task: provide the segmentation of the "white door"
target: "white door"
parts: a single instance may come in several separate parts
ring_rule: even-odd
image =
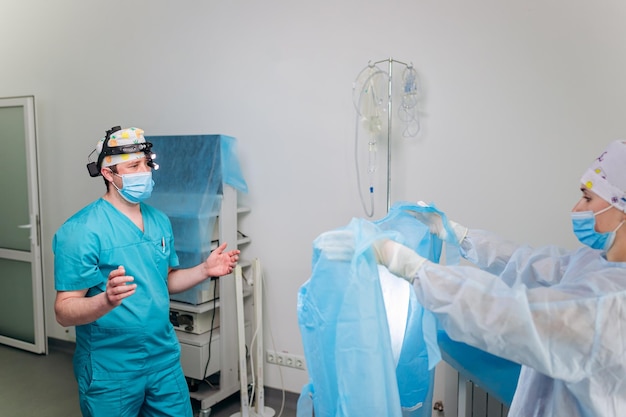
[[[0,206],[0,343],[37,353],[47,353],[47,348],[44,324],[44,305],[41,258],[39,192],[34,106],[34,97],[0,98],[0,195],[2,199]]]

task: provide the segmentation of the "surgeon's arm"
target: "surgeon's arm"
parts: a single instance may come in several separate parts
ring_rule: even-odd
[[[597,328],[600,316],[613,317],[626,316],[626,310],[619,308],[609,314],[600,310],[602,300],[550,287],[529,288],[521,284],[510,286],[496,275],[470,266],[443,266],[430,262],[409,248],[390,240],[381,240],[374,243],[373,248],[377,261],[388,268],[390,272],[413,282],[417,297],[421,304],[437,316],[440,324],[452,339],[463,342],[501,357],[529,366],[546,375],[567,381],[576,381],[590,374],[598,351],[594,346],[595,336],[606,333]],[[607,351],[620,351],[618,346]]]
[[[427,226],[432,234],[437,236],[444,241],[450,242],[452,232],[454,242],[458,245],[462,256],[482,269],[498,274],[502,271],[513,252],[517,249],[517,245],[500,238],[495,234],[479,230],[472,230],[448,218],[441,212],[433,206],[418,200],[417,205],[422,207],[422,210],[410,210],[411,214],[421,223]]]
[[[554,285],[560,281],[562,275],[559,271],[564,268],[569,260],[568,251],[555,245],[535,248],[528,245],[521,245],[502,238],[494,233],[477,229],[471,229],[468,233],[466,238],[461,245],[461,255],[479,268],[492,274],[497,275],[510,287],[516,283],[522,283],[530,287]]]
[[[529,366],[546,375],[567,381],[576,381],[592,373],[595,359],[599,356],[618,349],[609,349],[603,352],[594,344],[596,338],[604,333],[598,327],[602,315],[613,318],[618,322],[626,314],[616,307],[610,315],[600,309],[602,300],[592,297],[586,297],[575,292],[567,292],[554,287],[539,287],[530,289],[523,284],[510,287],[496,276],[476,268],[459,266],[446,267],[427,262],[416,273],[414,286],[418,299],[422,305],[436,315],[440,324],[452,339],[463,342],[501,357]]]
[[[109,274],[105,291],[92,297],[86,297],[87,290],[63,291],[57,291],[55,303],[55,314],[58,323],[65,327],[87,324],[92,322],[98,319],[122,303],[123,299],[135,293],[136,285],[132,283],[134,277],[126,276],[124,267],[120,266]]]
[[[466,259],[480,268],[495,274],[499,274],[503,271],[514,252],[520,249],[521,246],[511,241],[504,239],[498,235],[488,231],[477,229],[469,229],[465,239],[461,242],[460,249],[461,255]]]
[[[170,293],[178,293],[186,290],[211,277],[217,277],[226,275],[232,272],[236,265],[239,258],[240,250],[225,251],[227,244],[224,243],[214,250],[204,262],[194,267],[185,269],[171,269],[168,274],[168,289]]]

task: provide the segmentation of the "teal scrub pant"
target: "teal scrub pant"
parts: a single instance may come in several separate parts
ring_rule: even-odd
[[[87,381],[89,375],[82,375],[79,379],[79,386],[80,406],[83,417],[192,417],[192,410],[187,383],[180,367],[173,368],[140,376],[136,376],[131,379],[101,380]]]

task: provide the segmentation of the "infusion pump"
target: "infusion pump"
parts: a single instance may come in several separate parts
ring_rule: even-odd
[[[176,330],[179,330],[196,334],[200,334],[205,333],[211,330],[211,328],[215,329],[219,327],[219,309],[215,310],[215,309],[200,313],[179,310],[171,308],[169,313],[170,321]]]

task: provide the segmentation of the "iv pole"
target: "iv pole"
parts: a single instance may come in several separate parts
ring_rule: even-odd
[[[401,64],[408,68],[412,68],[412,64],[407,64],[401,61],[395,60],[390,57],[389,59],[374,62],[374,66],[388,61],[388,113],[387,136],[387,212],[389,212],[391,204],[391,144],[392,122],[392,84],[393,76],[392,78],[393,64],[396,63]]]

